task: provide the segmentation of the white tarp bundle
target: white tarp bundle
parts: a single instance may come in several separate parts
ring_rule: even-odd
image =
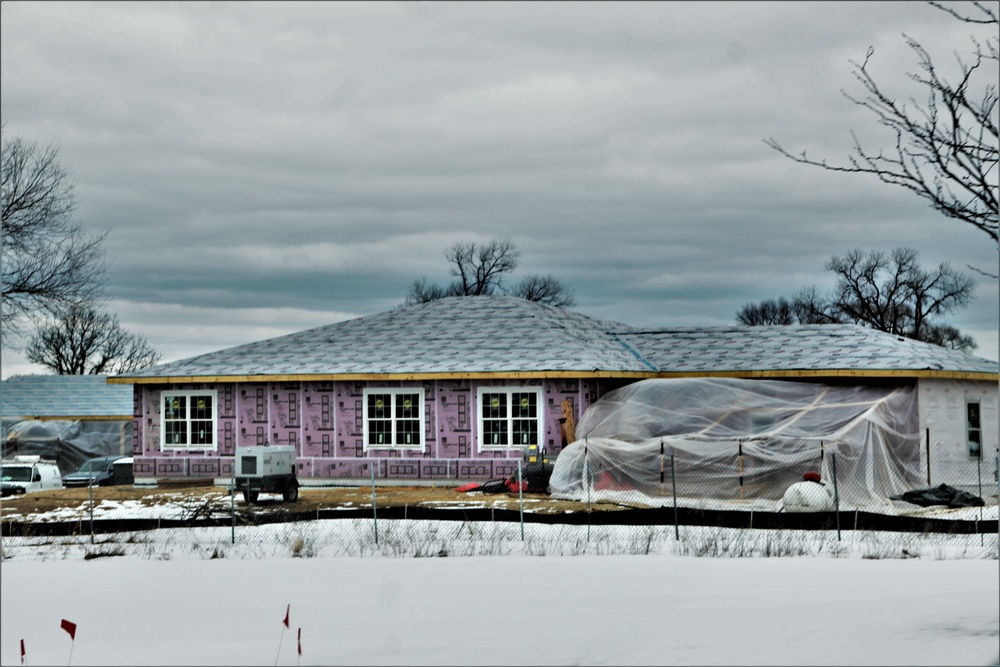
[[[645,379],[609,393],[589,407],[577,428],[577,441],[567,446],[557,457],[550,481],[551,495],[579,500],[600,498],[602,493],[619,498],[630,491],[653,497],[671,498],[675,486],[678,498],[729,500],[765,499],[780,502],[788,486],[801,481],[805,472],[820,472],[824,484],[832,485],[834,453],[841,510],[860,508],[873,503],[888,503],[887,497],[921,485],[920,446],[916,391],[911,387],[828,385],[805,382],[719,378]]]

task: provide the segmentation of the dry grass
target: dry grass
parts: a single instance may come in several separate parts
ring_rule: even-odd
[[[457,492],[453,486],[390,486],[376,487],[377,507],[441,507],[484,506],[499,509],[518,510],[518,497],[516,493],[490,494]],[[162,486],[153,488],[125,486],[94,487],[93,494],[95,505],[105,501],[137,501],[145,505],[154,505],[184,503],[197,504],[228,495],[228,488],[219,486]],[[298,502],[271,505],[267,495],[262,495],[263,507],[279,507],[285,510],[306,511],[354,507],[370,507],[372,500],[371,486],[353,487],[301,488]],[[2,502],[3,514],[18,514],[24,516],[67,508],[76,508],[89,503],[90,490],[85,487],[42,492],[5,498]],[[560,513],[586,510],[586,503],[552,499],[549,495],[524,493],[525,509],[534,512]],[[594,511],[625,509],[620,505],[600,503],[592,505]],[[242,503],[242,497],[237,494],[237,502]]]

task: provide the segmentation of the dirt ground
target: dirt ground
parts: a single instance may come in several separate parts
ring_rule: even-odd
[[[441,508],[479,506],[517,510],[519,501],[517,493],[490,494],[457,492],[453,486],[388,486],[376,488],[377,507],[425,506]],[[213,500],[228,499],[228,488],[219,486],[170,486],[148,487],[114,486],[93,488],[93,498],[96,505],[103,501],[135,501],[148,506],[170,504],[196,505]],[[282,503],[279,495],[261,494],[260,508],[269,508],[298,512],[349,507],[357,508],[370,507],[372,502],[371,486],[348,487],[300,488],[299,499],[294,503]],[[27,516],[78,507],[89,503],[90,491],[87,487],[41,492],[3,498],[0,504],[3,516],[14,515]],[[559,513],[586,509],[586,503],[554,499],[547,495],[524,493],[525,509],[534,512],[548,512]],[[594,510],[624,509],[621,505],[593,505]],[[235,503],[243,505],[242,495],[237,494]]]

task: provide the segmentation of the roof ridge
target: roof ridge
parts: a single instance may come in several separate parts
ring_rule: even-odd
[[[934,346],[918,347],[891,341],[886,334],[853,324],[765,326],[753,327],[732,324],[695,327],[635,327],[619,322],[598,319],[580,312],[506,296],[451,297],[348,319],[183,359],[122,376],[118,383],[129,378],[145,379],[234,377],[388,375],[430,376],[463,373],[608,373],[613,374],[694,372],[821,371],[894,369],[910,373],[923,369],[970,373],[996,373],[997,363]]]

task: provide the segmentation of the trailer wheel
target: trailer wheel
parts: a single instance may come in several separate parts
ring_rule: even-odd
[[[289,486],[287,486],[283,493],[283,498],[286,503],[296,502],[298,498],[298,485],[296,482],[292,482]]]
[[[259,491],[246,489],[243,492],[243,496],[246,503],[251,504],[256,504],[258,500],[259,495]]]

